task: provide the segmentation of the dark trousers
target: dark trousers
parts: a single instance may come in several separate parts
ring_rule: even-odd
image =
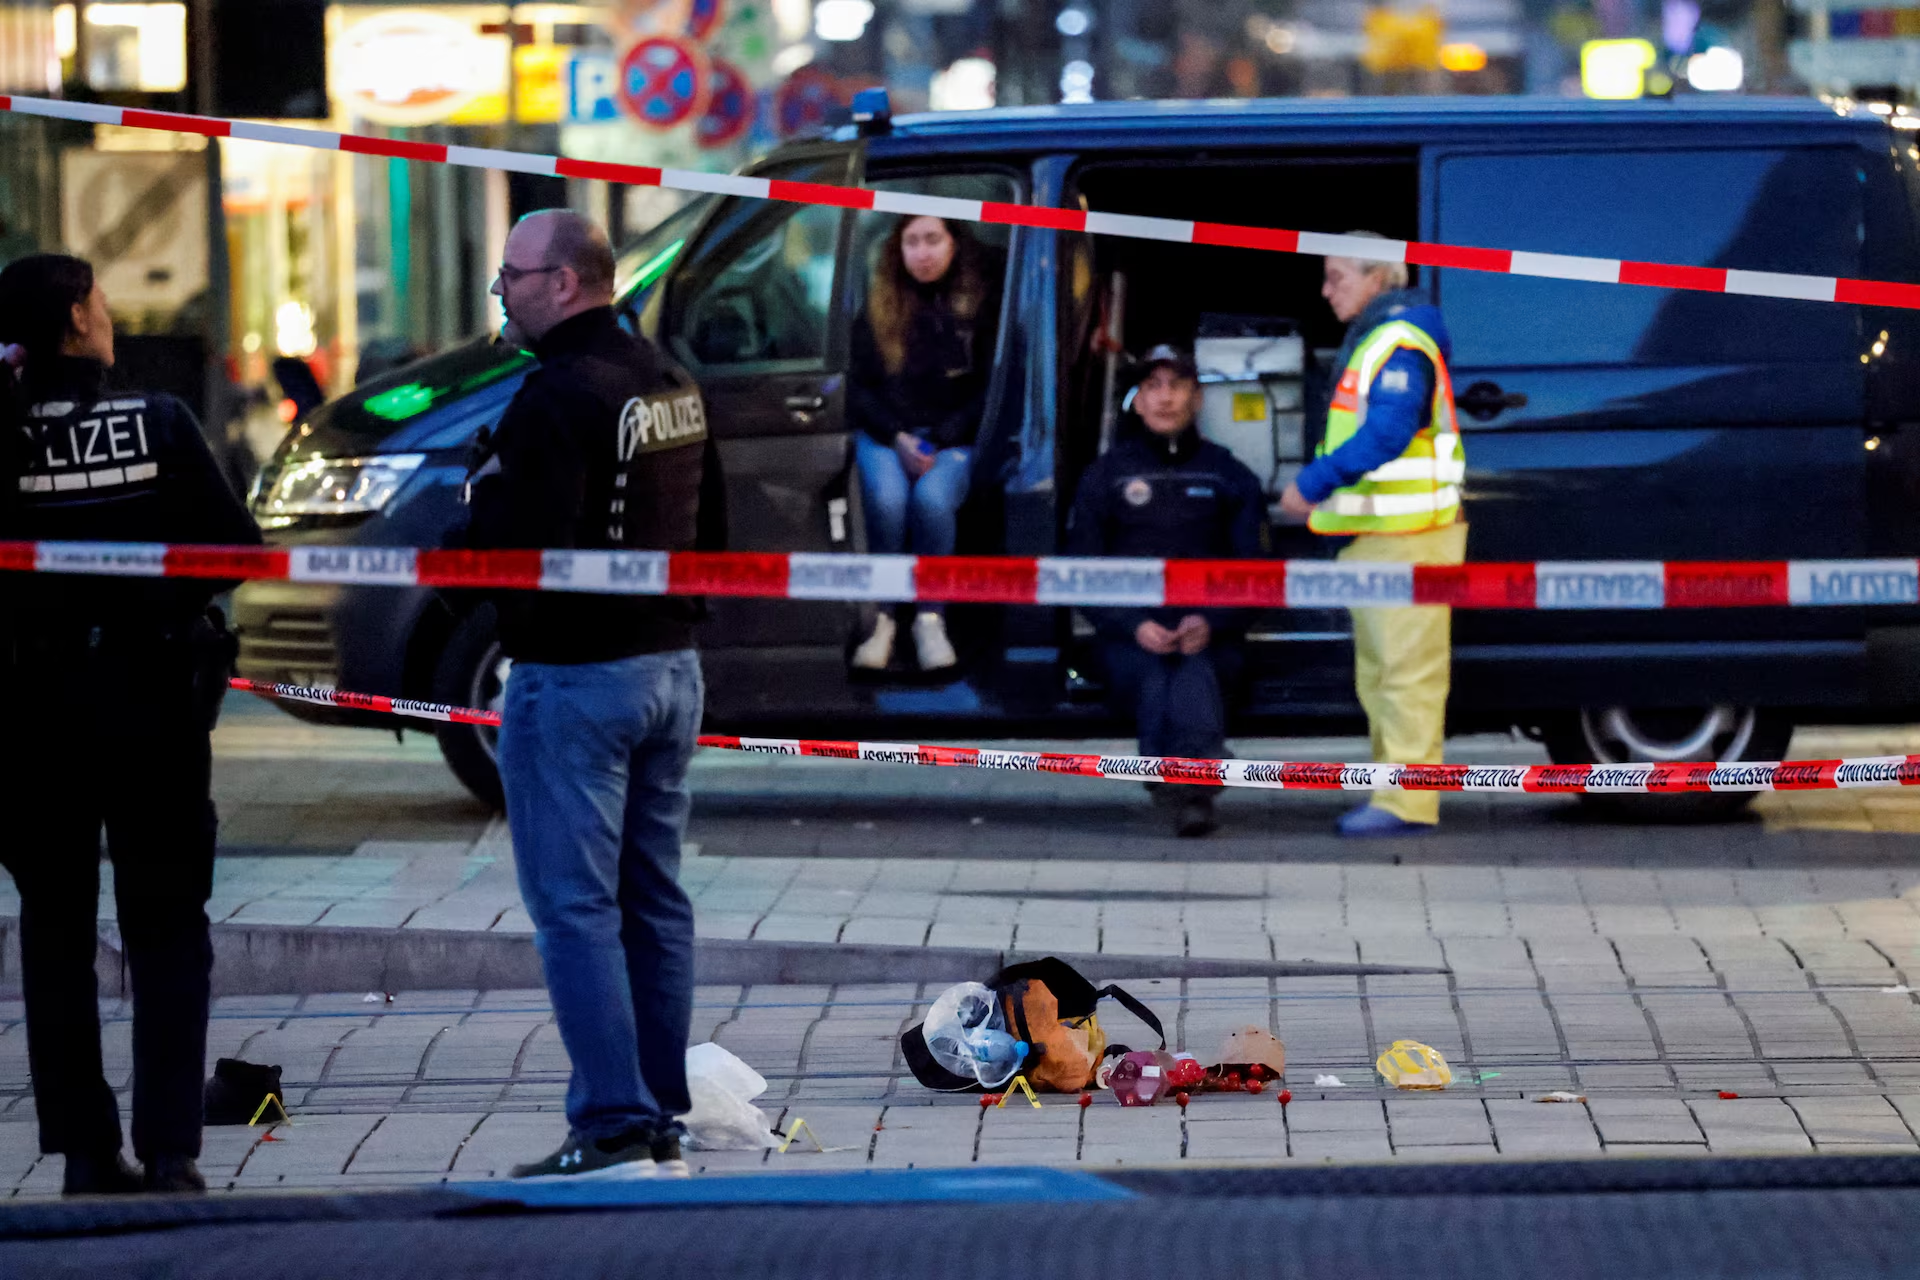
[[[1244,660],[1236,645],[1217,643],[1195,655],[1155,655],[1130,642],[1110,642],[1105,648],[1110,704],[1115,713],[1132,719],[1137,726],[1141,755],[1215,759],[1225,757],[1226,714],[1223,690],[1234,687]]]
[[[21,900],[21,942],[29,1060],[43,1152],[102,1154],[121,1149],[122,1131],[114,1089],[103,1072],[95,965],[102,828],[112,863],[119,925],[133,1001],[133,1141],[137,1157],[197,1156],[200,1152],[211,952],[205,905],[210,895],[216,822],[210,791],[209,711],[195,688],[195,658],[188,640],[151,636],[72,641],[71,637],[18,645],[3,679],[5,821],[0,831],[0,861],[14,877]]]

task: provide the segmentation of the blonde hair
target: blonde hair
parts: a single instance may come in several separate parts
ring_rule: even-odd
[[[1343,260],[1355,262],[1363,272],[1383,274],[1388,288],[1392,290],[1400,290],[1409,287],[1410,275],[1405,262],[1389,262],[1367,259],[1345,258]],[[1379,240],[1390,239],[1380,233],[1369,230],[1355,230],[1344,233],[1347,238]]]

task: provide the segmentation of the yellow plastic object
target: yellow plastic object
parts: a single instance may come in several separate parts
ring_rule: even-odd
[[[249,1127],[258,1124],[270,1104],[280,1111],[283,1121],[290,1126],[294,1123],[277,1094],[269,1093],[263,1097],[262,1102],[248,1123]]]
[[[1016,1087],[1023,1092],[1033,1108],[1040,1109],[1042,1106],[1024,1074],[1016,1074],[1002,1092],[996,1107],[1004,1108],[1008,1099],[1012,1097]]]
[[[785,1140],[778,1149],[781,1154],[785,1154],[792,1144],[803,1132],[821,1154],[825,1154],[827,1150],[818,1137],[803,1118],[796,1117],[789,1127]]]
[[[1448,1087],[1452,1081],[1452,1072],[1444,1057],[1431,1046],[1413,1040],[1397,1040],[1376,1060],[1376,1068],[1381,1077],[1396,1088],[1410,1090],[1439,1090]]]

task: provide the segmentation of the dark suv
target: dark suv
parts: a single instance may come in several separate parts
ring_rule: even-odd
[[[800,181],[1137,214],[1760,271],[1920,281],[1915,205],[1920,153],[1906,120],[1800,101],[1695,99],[1627,104],[1479,99],[1091,105],[913,117],[781,148],[751,172]],[[1467,508],[1473,560],[1749,560],[1920,554],[1920,316],[1910,311],[1444,270],[1420,272],[1452,329],[1468,461]],[[1132,350],[1198,338],[1209,392],[1203,428],[1248,459],[1275,497],[1313,447],[1314,400],[1340,329],[1320,298],[1317,258],[1023,228],[971,227],[1006,256],[1005,314],[962,533],[963,553],[1054,553],[1076,481],[1117,414],[1108,333]],[[691,368],[704,388],[726,470],[733,549],[850,553],[866,540],[844,411],[848,337],[888,215],[709,195],[668,218],[622,254],[620,314]],[[1777,759],[1796,719],[1902,718],[1920,699],[1920,610],[1761,609],[1457,613],[1453,727],[1521,727],[1542,737],[1555,760]],[[717,598],[703,636],[711,727],[822,736],[1111,733],[1084,619],[1051,607],[955,607],[958,678],[854,675],[846,659],[873,606]],[[254,508],[278,542],[432,546],[456,520],[466,442],[503,411],[528,357],[483,340],[396,372],[295,425],[259,480]],[[255,582],[237,595],[244,675],[475,705],[495,702],[504,673],[486,604],[426,591]],[[1270,733],[1356,720],[1344,611],[1272,610],[1255,623],[1237,729]],[[441,732],[447,760],[476,795],[498,801],[487,736],[457,726]],[[1276,555],[1327,554],[1302,528],[1276,526]],[[295,714],[353,721],[353,714],[297,706]],[[1740,798],[1695,797],[1696,814]]]

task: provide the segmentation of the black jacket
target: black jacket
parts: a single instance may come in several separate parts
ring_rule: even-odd
[[[1154,435],[1130,413],[1112,448],[1083,472],[1069,520],[1066,551],[1069,555],[1192,559],[1261,558],[1268,553],[1265,498],[1258,478],[1225,448],[1203,438],[1193,426],[1170,441]],[[1107,641],[1130,642],[1140,622],[1151,619],[1171,628],[1187,613],[1201,613],[1221,639],[1234,640],[1246,625],[1246,609],[1124,606],[1083,609]]]
[[[983,252],[980,268],[989,290],[972,318],[955,315],[944,283],[919,288],[920,302],[908,332],[902,367],[897,373],[888,370],[864,308],[853,328],[848,389],[850,423],[880,443],[892,445],[899,431],[919,436],[939,449],[972,445],[982,422],[997,338],[1005,262],[1001,255]]]
[[[491,456],[476,471],[465,545],[474,548],[693,550],[701,540],[702,508],[716,506],[717,468],[707,465],[712,451],[701,397],[690,376],[669,361],[651,343],[622,331],[609,308],[601,307],[559,323],[533,347],[541,362],[520,387],[493,436]],[[539,663],[602,663],[651,652],[690,648],[701,601],[686,598],[510,591],[498,596],[502,650],[512,659]],[[703,479],[709,480],[710,502],[702,504]]]
[[[8,448],[0,452],[0,540],[152,542],[184,544],[259,545],[261,531],[221,473],[189,408],[169,395],[105,390],[105,367],[93,360],[61,357],[46,368],[29,367],[27,381],[9,396]],[[171,630],[198,617],[230,583],[201,579],[129,578],[9,573],[0,576],[0,611],[20,635],[103,625]]]

